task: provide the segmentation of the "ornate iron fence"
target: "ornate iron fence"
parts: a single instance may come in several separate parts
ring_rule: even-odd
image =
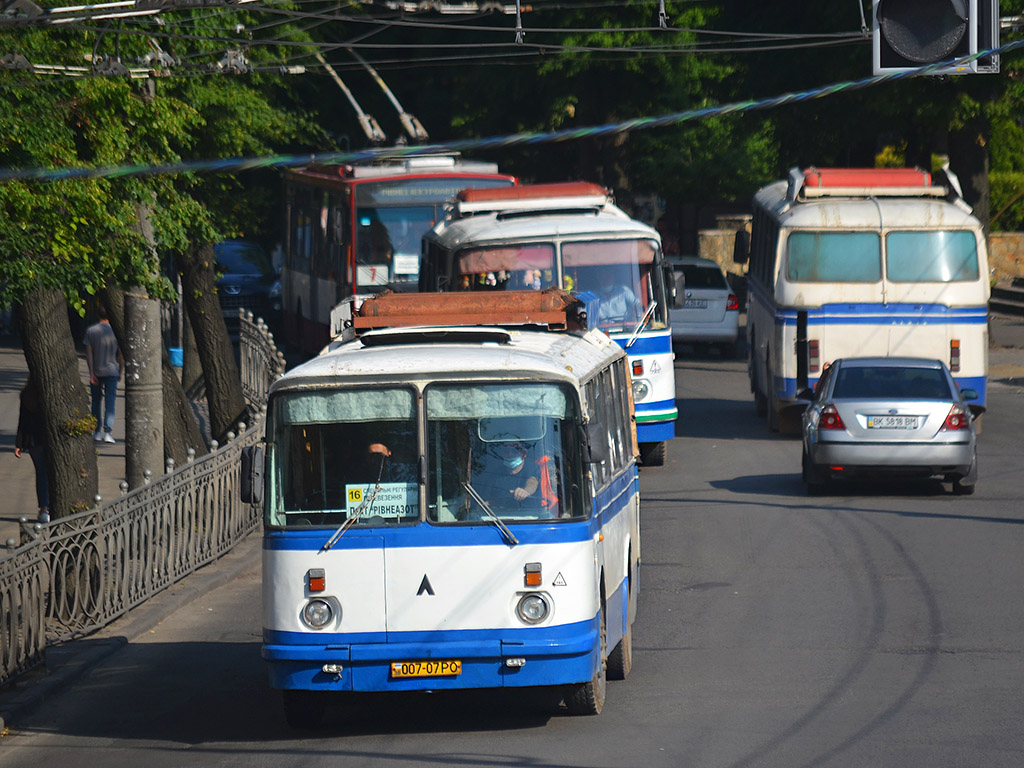
[[[46,524],[24,525],[22,546],[0,559],[0,686],[42,662],[47,644],[54,644],[93,632],[231,549],[259,524],[259,510],[241,503],[238,495],[239,459],[242,448],[260,439],[268,386],[284,371],[284,361],[262,321],[253,321],[251,313],[242,313],[240,348],[240,373],[247,402],[253,413],[254,429],[241,425],[225,446],[211,445],[211,453],[177,468],[169,461],[166,474],[102,506]]]

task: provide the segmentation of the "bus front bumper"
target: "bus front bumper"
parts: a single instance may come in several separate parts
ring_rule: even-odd
[[[264,643],[261,656],[269,663],[269,683],[272,688],[323,691],[361,691],[370,692],[543,686],[588,682],[598,665],[598,633],[596,625],[570,638],[561,635],[557,640],[541,637],[526,641],[490,640],[312,645]],[[459,674],[450,674],[451,664],[439,672],[418,677],[397,677],[392,674],[392,663],[423,661],[459,661]]]

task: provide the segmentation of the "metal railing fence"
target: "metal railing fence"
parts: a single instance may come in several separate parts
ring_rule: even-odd
[[[102,506],[45,524],[23,523],[22,545],[0,559],[0,686],[44,661],[46,646],[84,635],[102,627],[199,568],[221,557],[259,525],[259,509],[241,503],[238,493],[240,455],[243,448],[260,440],[268,387],[284,370],[284,361],[262,321],[253,321],[251,313],[241,313],[240,372],[244,394],[253,416],[253,429],[242,424],[224,447],[212,442],[210,453],[176,468],[169,460],[166,474]]]

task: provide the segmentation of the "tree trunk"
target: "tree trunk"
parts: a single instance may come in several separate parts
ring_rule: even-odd
[[[228,431],[236,431],[238,422],[246,419],[246,407],[234,350],[216,293],[215,280],[215,260],[212,243],[204,243],[192,247],[189,253],[179,257],[179,270],[182,274],[185,303],[202,365],[210,420],[211,435],[223,445]]]
[[[166,349],[161,344],[161,381],[163,416],[163,452],[165,459],[170,456],[179,466],[186,461],[188,448],[193,448],[196,456],[205,455],[208,451],[194,411],[175,372]],[[120,345],[125,336],[124,290],[109,285],[103,292],[111,323]],[[155,474],[162,471],[162,466],[153,470]]]
[[[41,395],[48,442],[47,461],[51,494],[51,514],[53,518],[64,517],[93,507],[98,490],[98,467],[92,437],[97,425],[91,414],[89,394],[81,379],[78,356],[72,339],[66,300],[61,291],[37,289],[26,296],[18,311],[26,360]]]

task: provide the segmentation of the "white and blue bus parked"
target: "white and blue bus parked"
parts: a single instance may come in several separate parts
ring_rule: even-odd
[[[641,461],[646,465],[664,464],[667,441],[674,437],[677,411],[667,288],[673,279],[663,256],[658,231],[631,217],[613,204],[608,190],[594,183],[572,183],[528,185],[504,189],[462,189],[445,218],[424,235],[419,288],[422,292],[447,291],[498,292],[508,290],[557,288],[572,292],[593,292],[601,301],[597,325],[625,349],[630,359]]]
[[[607,678],[622,679],[630,672],[640,564],[639,497],[635,434],[628,398],[630,377],[625,353],[603,333],[578,329],[585,320],[579,300],[564,293],[519,292],[496,297],[393,294],[367,299],[350,320],[344,337],[276,381],[269,394],[265,447],[252,448],[243,458],[242,498],[264,506],[263,581],[263,658],[268,662],[271,687],[283,690],[287,720],[295,727],[315,725],[332,693],[557,686],[570,713],[598,714],[604,705]]]
[[[981,224],[967,205],[944,186],[933,185],[930,173],[912,169],[792,169],[789,178],[762,188],[755,196],[749,247],[747,333],[750,383],[758,415],[767,415],[771,428],[790,431],[806,404],[800,394],[813,387],[830,360],[861,356],[908,356],[938,358],[947,364],[960,387],[976,390],[979,398],[970,405],[977,415],[985,410],[988,349],[987,310],[990,289],[985,236]],[[737,262],[748,256],[738,240]]]

